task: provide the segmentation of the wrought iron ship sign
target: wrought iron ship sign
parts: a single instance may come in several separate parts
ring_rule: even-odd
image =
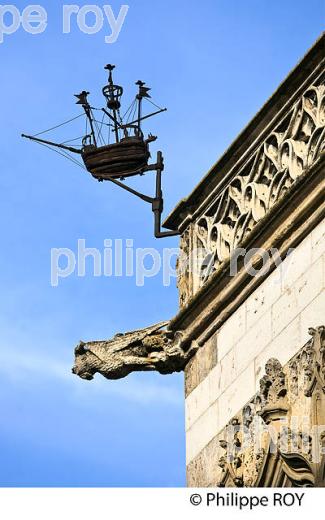
[[[147,119],[167,110],[158,106],[152,101],[149,93],[151,89],[142,81],[137,81],[138,91],[132,103],[123,116],[121,116],[121,100],[123,93],[123,88],[113,82],[113,75],[114,65],[108,64],[105,68],[108,72],[108,83],[103,87],[102,92],[106,102],[103,108],[93,107],[88,101],[89,92],[83,91],[75,96],[77,100],[77,104],[82,106],[84,112],[76,117],[35,135],[22,134],[23,137],[53,149],[88,171],[98,181],[110,181],[151,204],[154,215],[154,234],[158,238],[180,234],[176,231],[161,231],[161,217],[163,210],[163,196],[161,186],[161,177],[164,166],[162,153],[158,151],[156,164],[149,164],[150,154],[149,145],[158,138],[150,134],[145,138],[142,129],[142,122]],[[84,136],[59,143],[39,137],[39,136],[70,123],[81,116],[85,116],[86,126]],[[122,182],[129,177],[144,174],[149,171],[156,171],[156,192],[154,197],[143,194]],[[143,104],[146,100],[156,108],[153,112],[143,116]],[[99,111],[102,120],[97,119],[95,115]],[[80,144],[72,144],[79,140]],[[81,157],[82,162],[77,159]]]

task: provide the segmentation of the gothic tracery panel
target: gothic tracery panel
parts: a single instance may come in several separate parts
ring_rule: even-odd
[[[306,172],[316,161],[325,148],[325,81],[319,81],[307,89],[301,97],[250,158],[204,215],[186,230],[181,241],[181,249],[187,257],[195,249],[196,259],[196,266],[191,275],[180,268],[179,275],[180,305],[184,306],[198,289],[224,261],[228,259],[235,248],[239,246],[259,221],[265,217],[273,205],[280,199],[302,174]]]

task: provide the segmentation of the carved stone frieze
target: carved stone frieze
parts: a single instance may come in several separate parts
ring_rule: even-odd
[[[178,275],[177,280],[177,284],[179,296],[179,306],[183,307],[190,298],[192,289],[191,284],[192,276],[190,262],[189,258],[190,256],[191,246],[190,242],[191,238],[191,225],[182,235],[180,239],[180,249],[181,253],[178,257],[176,267]]]
[[[288,408],[287,396],[288,392],[286,377],[281,365],[277,359],[272,358],[265,364],[265,374],[260,381],[260,392],[256,398],[256,402],[259,402],[260,408],[259,413],[264,421],[267,423],[271,420],[273,415],[286,415]]]
[[[266,363],[265,374],[260,381],[260,390],[246,406],[230,422],[219,437],[219,445],[224,452],[219,459],[220,474],[217,486],[248,487],[252,486],[271,487],[293,486],[298,487],[325,486],[325,388],[324,384],[325,362],[325,326],[309,330],[312,338],[288,364],[283,367],[277,359],[271,359]]]
[[[314,390],[318,387],[318,390],[325,393],[325,327],[320,327],[317,329],[310,328],[308,332],[312,335],[313,339],[308,345],[304,353],[304,358],[305,364],[304,364],[306,379],[305,395],[309,397],[312,395]]]
[[[181,249],[184,255],[190,255],[193,249],[197,251],[199,267],[196,274],[189,275],[187,271],[180,271],[179,276],[179,285],[181,292],[180,302],[183,307],[196,292],[218,268],[223,262],[229,259],[235,248],[239,247],[249,235],[258,222],[264,218],[279,199],[283,198],[294,183],[315,164],[325,148],[325,90],[324,79],[318,78],[303,94],[255,151],[216,199],[194,223],[186,229],[181,240]]]

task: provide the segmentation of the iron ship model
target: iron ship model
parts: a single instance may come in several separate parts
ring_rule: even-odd
[[[150,156],[149,144],[158,138],[150,133],[145,139],[142,127],[143,121],[167,110],[158,106],[152,101],[149,93],[151,89],[142,81],[136,81],[138,91],[133,101],[123,116],[121,114],[121,99],[123,95],[123,87],[114,83],[113,76],[114,65],[108,64],[105,68],[108,72],[108,83],[102,88],[102,93],[105,99],[105,106],[100,108],[93,107],[88,100],[89,92],[85,91],[75,95],[77,99],[77,104],[82,106],[83,113],[56,126],[34,135],[21,134],[23,137],[53,149],[68,159],[85,169],[98,181],[110,181],[151,204],[155,219],[154,234],[158,238],[180,234],[174,231],[161,231],[161,217],[163,210],[163,198],[161,186],[161,174],[164,168],[162,152],[157,152],[157,161],[153,164],[149,164]],[[82,116],[86,117],[86,126],[84,136],[57,143],[39,136],[72,122]],[[156,191],[154,198],[139,192],[122,182],[132,176],[141,175],[149,171],[156,171]],[[143,115],[143,103],[144,99],[152,104],[156,109],[147,115]],[[97,119],[95,113],[100,112],[101,119]],[[79,144],[72,144],[79,140]],[[76,156],[83,161],[78,160]]]

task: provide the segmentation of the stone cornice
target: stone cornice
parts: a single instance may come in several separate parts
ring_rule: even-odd
[[[170,330],[182,331],[184,340],[189,346],[193,340],[203,344],[209,337],[274,269],[275,261],[271,252],[277,249],[278,259],[284,259],[290,248],[294,248],[319,222],[324,214],[325,95],[325,59],[322,52],[325,41],[323,36],[314,46],[248,126],[251,130],[247,136],[244,131],[216,166],[219,175],[208,174],[186,202],[187,212],[185,219],[178,223],[182,232],[180,244],[181,251],[178,266],[178,284],[180,299],[180,312],[170,323]],[[252,271],[257,271],[264,261],[264,272],[252,278]],[[239,249],[249,256],[249,261],[238,256]],[[265,257],[254,253],[254,248],[266,253]],[[236,259],[236,273],[232,268]]]
[[[234,141],[187,198],[182,199],[176,207],[166,219],[164,223],[165,228],[184,230],[203,213],[210,203],[223,192],[249,157],[253,155],[256,150],[265,139],[271,130],[295,102],[324,66],[324,55],[325,35],[323,34],[306,54],[255,116]]]
[[[300,176],[296,180],[288,190],[285,197],[280,198],[272,207],[267,215],[262,218],[242,242],[241,246],[249,250],[253,248],[260,248],[268,251],[272,248],[277,248],[281,259],[285,258],[290,248],[296,247],[311,230],[321,221],[325,214],[324,189],[325,156],[323,153],[313,165]],[[169,330],[183,330],[183,346],[188,345],[194,340],[201,346],[268,276],[277,267],[271,254],[269,264],[265,266],[265,273],[257,277],[251,276],[242,258],[238,258],[238,271],[235,277],[230,275],[230,267],[231,257],[225,260],[179,312],[169,323]],[[251,264],[255,269],[259,269],[261,264],[261,257],[258,255],[251,260]]]

